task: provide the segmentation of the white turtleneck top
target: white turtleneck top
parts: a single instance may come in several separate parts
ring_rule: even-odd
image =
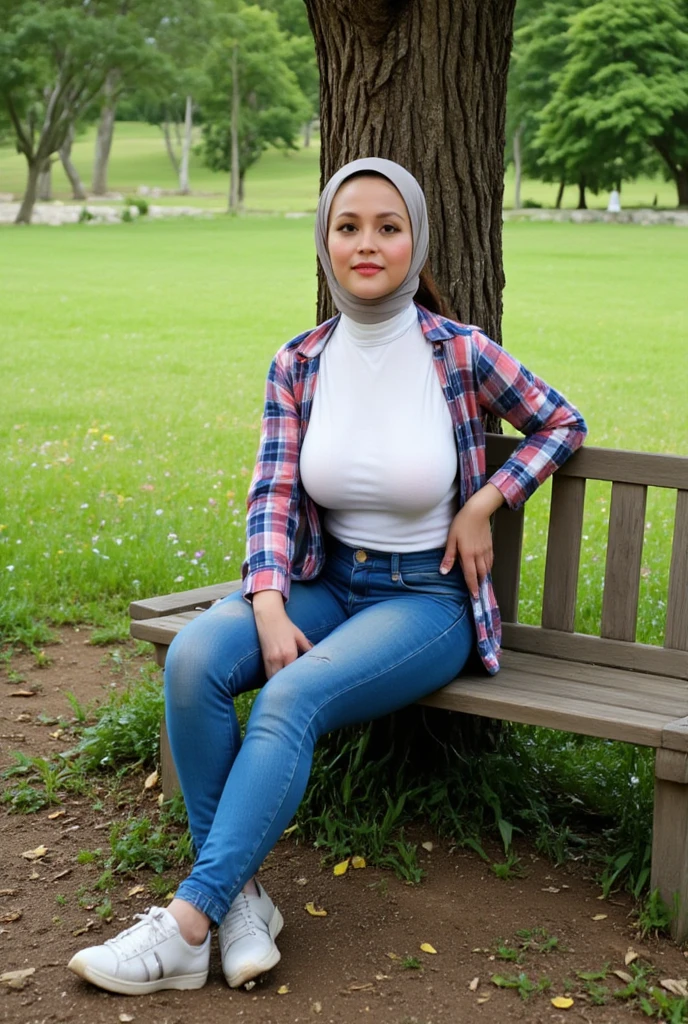
[[[444,547],[456,506],[458,458],[451,417],[433,362],[433,347],[424,338],[413,303],[406,310],[379,324],[360,324],[343,315],[321,354],[318,378],[309,424],[300,455],[300,470],[303,486],[312,499],[325,510],[324,528],[347,546],[404,552]]]

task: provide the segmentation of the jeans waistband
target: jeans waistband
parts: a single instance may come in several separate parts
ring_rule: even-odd
[[[325,538],[325,547],[327,554],[338,558],[350,564],[365,564],[372,568],[390,568],[397,571],[408,571],[424,569],[438,570],[444,554],[444,547],[409,552],[396,552],[382,551],[365,547],[357,548],[347,545],[326,533]]]

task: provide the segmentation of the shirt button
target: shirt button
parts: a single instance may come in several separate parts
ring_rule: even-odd
[[[356,562],[363,563],[367,561],[367,556],[365,551],[360,549],[356,551],[355,556]]]

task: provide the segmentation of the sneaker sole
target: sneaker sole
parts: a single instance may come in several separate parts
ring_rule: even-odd
[[[237,988],[261,974],[273,968],[281,960],[281,954],[274,942],[276,938],[280,933],[284,925],[283,915],[276,907],[268,926],[269,933],[273,941],[273,949],[261,960],[244,964],[240,972],[232,974],[225,973],[225,978],[230,988]]]
[[[162,978],[148,982],[132,982],[108,975],[80,962],[75,957],[68,963],[68,968],[84,980],[113,993],[128,995],[143,995],[166,989],[184,990],[199,989],[206,984],[208,972]]]

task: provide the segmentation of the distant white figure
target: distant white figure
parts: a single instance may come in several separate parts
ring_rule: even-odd
[[[617,213],[621,212],[620,195],[618,190],[614,189],[610,194],[607,210],[609,212]]]

